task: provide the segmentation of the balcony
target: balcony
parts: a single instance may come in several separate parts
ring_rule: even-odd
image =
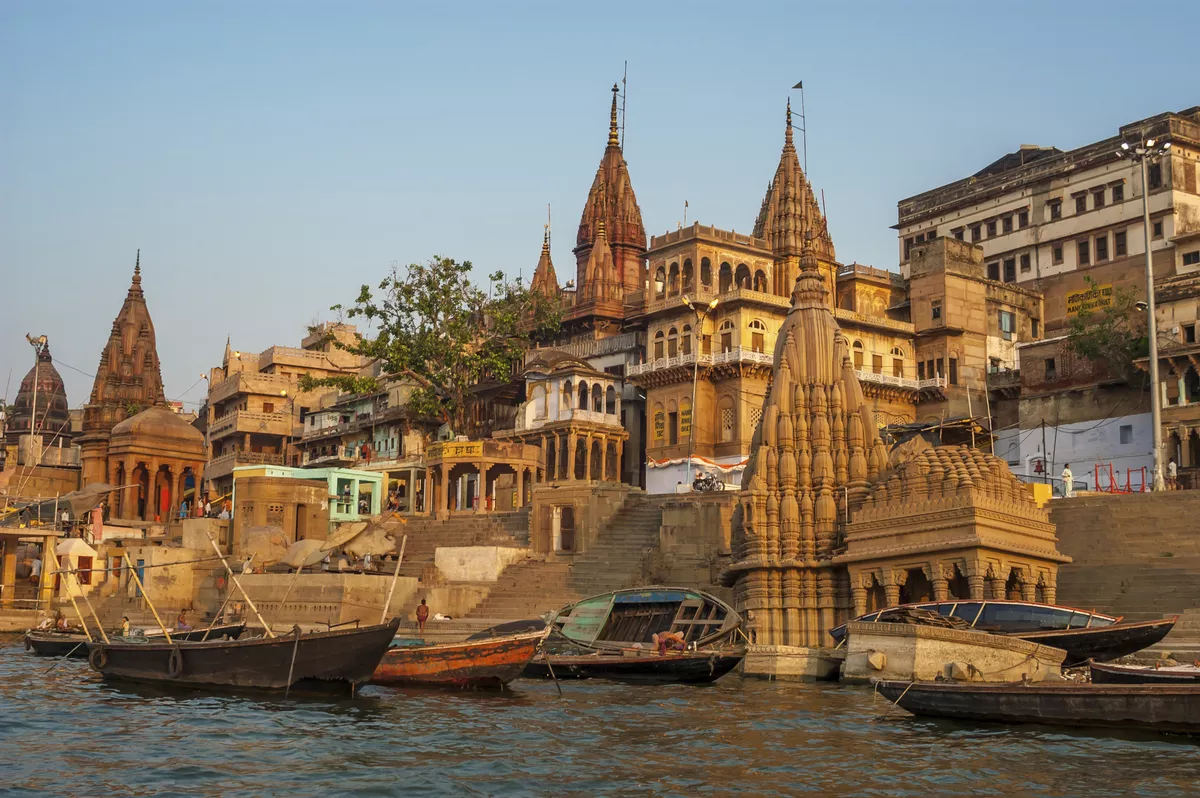
[[[922,381],[883,373],[877,373],[870,371],[856,370],[856,374],[860,383],[868,383],[915,391],[920,389]]]
[[[1019,396],[1021,385],[1020,369],[1006,369],[997,371],[988,372],[986,376],[986,382],[988,390],[997,392],[1006,397],[1013,398]]]
[[[690,286],[679,292],[672,292],[667,295],[658,295],[646,302],[645,312],[649,314],[665,310],[683,309],[683,296],[687,296],[697,304],[707,304],[715,297],[720,305],[743,301],[756,303],[785,310],[791,307],[790,297],[783,297],[767,292],[756,291],[748,288],[731,287],[723,292],[701,286],[698,290]]]
[[[236,395],[260,395],[281,396],[283,391],[289,394],[294,392],[295,378],[288,375],[253,372],[236,372],[210,388],[207,399],[211,407]]]
[[[884,316],[875,316],[841,308],[833,310],[834,317],[840,322],[846,322],[876,327],[909,335],[914,335],[914,325],[910,323],[891,319]]]
[[[243,433],[290,437],[293,430],[293,420],[290,414],[279,412],[264,413],[244,411],[234,411],[212,422],[209,428],[209,441],[216,441],[233,434]]]
[[[774,361],[772,354],[739,347],[715,354],[699,354],[699,365],[706,367],[735,363],[751,363],[772,366]],[[647,373],[685,366],[694,367],[697,356],[694,352],[673,357],[656,359],[643,364],[632,365],[627,370],[627,375],[631,377]]]
[[[330,454],[317,454],[313,452],[305,451],[301,463],[305,467],[331,467],[355,463],[358,458],[357,447],[347,446],[339,446]]]
[[[207,462],[204,472],[204,479],[213,480],[230,475],[235,467],[250,465],[284,465],[284,456],[281,454],[237,451],[214,458]]]

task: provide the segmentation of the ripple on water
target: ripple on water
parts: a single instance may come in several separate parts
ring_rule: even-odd
[[[849,794],[875,796],[1075,794],[1194,795],[1196,745],[1185,739],[962,724],[911,718],[863,688],[761,682],[728,677],[712,687],[633,687],[593,682],[566,682],[560,699],[552,683],[524,680],[505,693],[471,693],[365,688],[357,700],[301,699],[171,691],[103,683],[82,662],[70,661],[45,674],[51,662],[12,648],[0,651],[0,760],[5,763],[5,786],[13,795],[221,795],[225,796],[568,795],[640,794],[662,796],[750,794],[768,796]]]

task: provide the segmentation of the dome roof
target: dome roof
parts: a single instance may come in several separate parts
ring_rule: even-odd
[[[13,404],[9,410],[7,434],[10,443],[14,443],[17,437],[31,433],[30,419],[34,415],[33,400],[35,374],[37,382],[36,428],[43,436],[53,436],[59,433],[70,436],[70,417],[64,382],[54,365],[47,345],[38,353],[36,365],[30,369],[21,382]]]
[[[204,435],[174,412],[163,406],[153,406],[121,422],[112,428],[113,439],[123,435],[176,440],[203,445]]]

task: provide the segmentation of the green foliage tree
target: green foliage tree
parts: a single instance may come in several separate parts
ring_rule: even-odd
[[[300,383],[304,391],[325,385],[356,393],[376,391],[384,380],[408,377],[417,384],[406,406],[416,415],[441,419],[458,432],[466,429],[470,388],[489,379],[508,380],[531,342],[546,340],[558,331],[562,316],[557,299],[530,290],[519,281],[508,281],[500,271],[489,275],[486,292],[471,281],[472,263],[438,256],[425,263],[395,269],[374,289],[364,284],[352,306],[334,305],[331,310],[365,322],[374,334],[360,335],[350,344],[331,339],[334,345],[380,365],[381,379],[357,376],[303,377]]]
[[[1115,287],[1110,305],[1102,308],[1085,308],[1069,321],[1068,342],[1073,352],[1092,361],[1106,364],[1112,375],[1128,379],[1135,374],[1134,360],[1148,355],[1149,344],[1146,327],[1145,312],[1137,308],[1138,301],[1134,291],[1126,287]],[[1084,277],[1089,291],[1099,294],[1100,288],[1092,277]]]

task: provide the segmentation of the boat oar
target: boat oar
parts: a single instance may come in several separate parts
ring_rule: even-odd
[[[546,663],[548,670],[561,698],[563,694],[561,687],[552,667],[549,654],[539,646],[539,650],[546,659]]]
[[[129,558],[127,552],[123,552],[123,556],[132,577],[155,618],[168,643],[172,643],[173,641],[167,628],[159,615],[142,582],[137,572]]]
[[[231,580],[238,588],[255,614],[259,621],[264,627],[264,632],[268,638],[275,638],[276,636],[266,622],[250,597],[230,567],[225,557],[221,552],[210,532],[206,533],[211,545],[225,568]]]
[[[71,657],[71,656],[79,647],[85,644],[81,642],[75,646],[66,654],[57,661],[48,669],[43,674],[43,676],[47,675],[59,666],[62,662]]]
[[[402,542],[397,562],[394,572],[393,577],[386,601],[381,615],[380,624],[386,623],[388,613],[398,579],[399,572],[403,561],[404,552],[406,545],[407,535],[403,535]]]

